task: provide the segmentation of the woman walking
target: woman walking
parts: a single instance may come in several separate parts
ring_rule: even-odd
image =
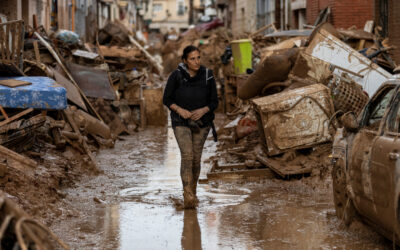
[[[212,71],[200,65],[200,53],[198,48],[194,46],[188,46],[183,50],[182,60],[177,69],[169,76],[164,93],[163,102],[171,111],[171,121],[175,136],[180,149],[181,157],[181,167],[180,171],[183,188],[184,208],[196,208],[198,201],[196,194],[196,189],[201,167],[201,157],[204,144],[211,127],[213,127],[214,111],[218,107],[218,102],[216,86]],[[216,136],[214,128],[213,130],[214,137]]]

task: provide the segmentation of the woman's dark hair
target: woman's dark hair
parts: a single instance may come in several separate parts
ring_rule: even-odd
[[[183,51],[182,57],[181,58],[182,60],[187,59],[187,58],[189,54],[190,53],[194,51],[199,51],[199,50],[196,46],[190,45],[186,47],[185,47]]]

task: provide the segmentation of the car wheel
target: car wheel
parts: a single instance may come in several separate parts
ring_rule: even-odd
[[[335,208],[337,217],[344,222],[348,227],[353,220],[356,214],[356,211],[352,201],[347,194],[346,187],[346,175],[344,167],[344,163],[342,159],[340,159],[333,165],[332,172],[332,177],[333,195]]]

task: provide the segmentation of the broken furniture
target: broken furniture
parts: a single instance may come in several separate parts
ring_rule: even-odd
[[[369,96],[373,95],[382,83],[393,77],[392,75],[352,48],[324,29],[319,29],[314,35],[309,45],[305,51],[305,53],[328,63],[331,64],[334,69],[333,74],[341,76],[342,73],[347,73],[354,81],[362,86],[363,90],[367,92]]]
[[[33,111],[33,109],[50,110],[61,110],[67,107],[66,89],[56,84],[54,80],[46,77],[0,77],[0,80],[16,80],[28,82],[32,84],[12,88],[0,85],[0,110],[2,114],[2,121],[0,121],[0,126],[4,125],[17,119]],[[10,117],[7,113],[4,108],[21,109],[26,109]]]
[[[11,75],[12,76],[19,76],[23,75],[23,55],[24,33],[24,24],[23,20],[11,21],[2,24],[0,19],[0,75],[5,76]]]
[[[314,145],[332,140],[329,131],[329,121],[334,112],[334,108],[329,89],[325,86],[321,84],[315,84],[252,100],[256,111],[256,115],[258,120],[259,130],[264,146],[269,156],[277,155],[292,149],[308,148]]]

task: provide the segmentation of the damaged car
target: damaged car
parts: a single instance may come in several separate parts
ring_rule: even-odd
[[[381,86],[366,105],[357,118],[354,113],[348,112],[341,117],[342,128],[337,129],[333,145],[332,161],[333,165],[332,172],[333,192],[336,214],[348,226],[355,217],[359,218],[364,222],[372,226],[379,232],[389,239],[397,242],[400,237],[400,80],[390,80]]]

